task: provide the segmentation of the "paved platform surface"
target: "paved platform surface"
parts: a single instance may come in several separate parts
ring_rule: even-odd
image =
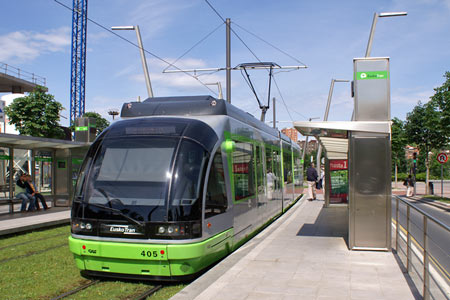
[[[21,232],[34,230],[51,226],[66,224],[70,224],[70,208],[66,207],[53,207],[52,209],[30,212],[26,212],[10,214],[6,214],[0,215],[0,237],[3,236]]]
[[[416,290],[411,290],[392,252],[362,251],[349,251],[346,240],[348,224],[347,207],[323,208],[324,201],[309,202],[301,200],[283,216],[250,241],[173,297],[172,300],[201,299],[229,300],[236,299],[317,299],[324,300],[355,299],[400,300],[421,299]]]

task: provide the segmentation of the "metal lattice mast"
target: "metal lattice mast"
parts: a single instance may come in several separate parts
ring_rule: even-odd
[[[75,118],[81,117],[85,111],[85,84],[86,62],[86,42],[87,20],[87,0],[73,0],[72,31],[72,41],[71,64],[71,88],[70,119],[71,125],[74,124]]]

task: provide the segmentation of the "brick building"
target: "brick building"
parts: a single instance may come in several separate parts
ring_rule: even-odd
[[[281,130],[281,132],[289,137],[292,141],[297,142],[298,140],[298,131],[294,128],[285,128]]]

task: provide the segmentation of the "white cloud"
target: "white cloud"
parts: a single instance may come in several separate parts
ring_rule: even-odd
[[[0,37],[0,61],[6,62],[10,60],[14,60],[22,62],[27,61],[31,61],[43,54],[53,52],[60,52],[65,50],[65,48],[71,44],[71,30],[67,27],[63,27],[56,29],[48,30],[43,33],[28,31],[18,31],[9,33]]]
[[[185,9],[194,5],[194,1],[174,0],[169,1],[163,0],[155,0],[151,1],[145,1],[136,7],[129,15],[130,24],[139,24],[141,29],[146,28],[140,32],[144,39],[157,35],[160,32],[177,18],[177,14]]]
[[[427,103],[430,99],[430,97],[434,94],[433,90],[417,91],[406,91],[401,90],[394,92],[391,96],[391,100],[393,104],[400,104],[415,105],[420,101],[423,103]]]

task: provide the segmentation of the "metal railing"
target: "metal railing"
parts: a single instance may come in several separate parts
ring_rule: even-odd
[[[0,73],[7,75],[13,76],[33,83],[37,85],[46,86],[46,78],[43,77],[30,72],[25,71],[5,63],[0,62]]]
[[[450,227],[445,224],[413,204],[397,196],[393,195],[396,199],[395,232],[395,249],[399,257],[403,253],[406,258],[406,272],[413,277],[412,271],[416,272],[418,280],[422,281],[422,287],[421,287],[423,299],[450,299],[450,276],[449,272],[430,251],[430,241],[433,242],[433,250],[442,254],[446,258],[446,262],[450,261],[449,249],[443,249],[430,237],[430,228],[433,224],[436,233],[436,227],[444,231],[446,236],[450,238]],[[400,221],[400,203],[406,205],[406,224],[402,225]],[[414,222],[411,214],[411,210],[416,211],[419,215],[414,218],[420,222]],[[412,229],[413,225],[420,232],[413,235]],[[400,245],[402,239],[406,246],[406,251],[403,250]],[[414,265],[414,260],[418,261],[422,265],[418,267]],[[430,285],[430,278],[433,285],[432,289]]]

